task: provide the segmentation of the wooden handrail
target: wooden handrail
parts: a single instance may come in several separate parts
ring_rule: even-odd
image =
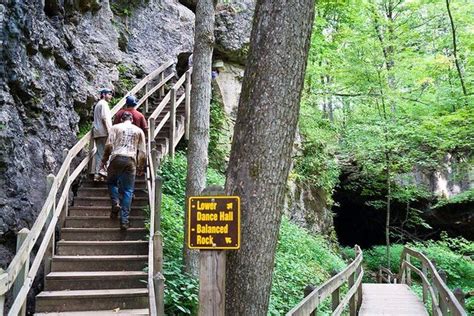
[[[349,281],[354,279],[356,271],[360,271],[355,282],[349,286],[350,288],[343,300],[333,305],[333,315],[340,315],[347,304],[351,301],[355,301],[355,296],[361,289],[361,285],[363,276],[363,272],[361,265],[363,259],[363,255],[360,247],[356,245],[355,248],[356,257],[345,269],[332,277],[327,281],[315,289],[308,295],[297,305],[286,314],[286,316],[292,316],[309,315],[317,309],[318,305],[334,292],[339,290],[342,285]],[[356,304],[351,304],[350,313],[355,316],[356,313]]]
[[[179,104],[174,106],[170,112],[167,112],[157,125],[157,119],[168,104],[173,105],[174,99],[173,95],[185,82],[188,89],[190,85],[190,75],[191,69],[189,69],[173,86],[165,96],[157,107],[148,118],[148,124],[149,128],[148,133],[147,156],[148,163],[147,174],[147,188],[149,193],[150,215],[149,253],[148,270],[148,282],[150,309],[150,315],[164,315],[164,306],[162,306],[164,291],[164,280],[162,268],[163,257],[162,248],[162,238],[160,230],[160,208],[161,200],[159,196],[161,193],[161,185],[156,176],[155,177],[158,167],[158,162],[156,156],[156,150],[154,150],[155,138],[166,123],[172,119],[172,112]],[[171,79],[171,76],[164,78],[153,88],[147,92],[144,98],[163,87],[165,82]],[[185,94],[186,98],[180,98],[181,101],[185,99],[189,105],[189,94]],[[173,144],[174,139],[170,139],[168,143]],[[143,97],[138,104],[144,103]],[[171,128],[174,132],[174,125],[170,124]],[[188,125],[188,120],[184,123]],[[161,302],[161,305],[155,302]]]
[[[64,160],[56,176],[54,176],[47,197],[35,222],[7,269],[0,274],[0,300],[3,300],[5,293],[12,287],[20,272],[25,267],[28,275],[19,286],[19,290],[7,315],[17,315],[25,303],[29,291],[51,243],[54,238],[55,227],[62,213],[67,212],[67,201],[70,188],[75,179],[80,175],[92,159],[95,149],[93,145],[93,136],[91,130],[85,135],[65,154]],[[135,94],[158,76],[164,78],[163,72],[173,65],[173,61],[168,61],[148,75],[131,90],[111,110],[111,114],[115,115],[124,104],[128,95]],[[29,268],[24,266],[27,260],[41,233],[44,229],[46,230],[34,260]],[[71,162],[89,145],[90,150],[88,154],[70,174]],[[150,208],[154,211],[155,203],[155,177],[148,172],[152,181],[149,193]],[[148,93],[140,100],[141,104],[175,75],[172,73],[159,83],[159,87]],[[156,307],[156,301],[150,302],[150,311],[160,311]],[[150,260],[154,260],[153,243],[150,240],[151,256]],[[153,286],[149,281],[150,297],[155,295]],[[151,152],[148,146],[147,151],[147,159],[150,166]],[[3,313],[3,304],[0,304],[0,313]],[[152,215],[151,223],[155,222]]]
[[[411,271],[413,271],[421,278],[423,286],[423,302],[427,301],[427,290],[430,294],[432,303],[432,313],[434,316],[439,315],[445,315],[448,311],[455,316],[467,316],[467,313],[464,309],[461,304],[452,292],[447,286],[445,282],[441,277],[435,266],[423,253],[409,248],[405,246],[401,254],[400,267],[397,281],[411,285]],[[411,258],[414,258],[420,261],[422,268],[421,270],[416,267],[410,262]],[[394,274],[389,270],[384,268],[379,270],[379,274],[383,272]],[[380,277],[381,281],[386,279]],[[429,280],[431,277],[431,283]]]

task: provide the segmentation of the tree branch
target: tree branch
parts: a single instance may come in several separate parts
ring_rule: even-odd
[[[446,5],[448,13],[451,26],[452,33],[453,49],[453,53],[458,74],[462,89],[464,96],[467,96],[467,92],[459,63],[459,61],[457,55],[457,43],[456,36],[455,27],[452,15],[451,13],[449,0],[446,0]]]

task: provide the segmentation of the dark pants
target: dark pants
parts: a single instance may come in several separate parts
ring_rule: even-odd
[[[107,182],[110,196],[112,201],[112,205],[120,204],[121,208],[121,213],[120,215],[122,223],[128,223],[130,210],[134,188],[136,169],[135,162],[133,158],[121,156],[117,156],[109,163]]]

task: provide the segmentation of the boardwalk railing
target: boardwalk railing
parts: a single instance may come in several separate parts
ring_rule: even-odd
[[[188,129],[189,116],[191,73],[191,69],[185,73],[164,97],[158,106],[148,118],[148,122],[149,128],[147,138],[148,138],[147,151],[147,187],[149,194],[150,220],[149,249],[148,260],[148,283],[150,299],[150,315],[164,315],[164,293],[163,258],[162,236],[160,228],[161,198],[161,191],[162,181],[160,177],[156,176],[160,161],[156,147],[155,140],[160,131],[167,122],[170,122],[169,129],[170,133],[168,142],[169,146],[167,152],[172,155],[177,144],[183,135]],[[182,103],[185,108],[186,117],[185,124],[177,127],[176,120],[176,110]],[[185,83],[185,92],[177,101],[176,98],[178,89]],[[167,106],[169,104],[169,112],[157,123],[157,118]],[[159,95],[163,97],[163,90]],[[143,103],[141,98],[139,105]]]
[[[48,188],[47,197],[35,222],[30,231],[22,230],[18,237],[17,252],[7,269],[0,274],[0,313],[4,315],[4,305],[6,293],[13,288],[13,303],[7,315],[25,315],[27,295],[31,287],[41,265],[44,264],[44,275],[49,274],[51,267],[51,260],[55,253],[55,235],[56,225],[62,226],[64,219],[68,214],[68,200],[72,183],[83,171],[87,167],[92,170],[95,147],[91,130],[83,137],[70,150],[64,150],[64,160],[57,174],[48,176]],[[147,178],[151,180],[148,188],[151,211],[152,233],[150,237],[150,259],[153,263],[149,270],[149,280],[155,278],[154,271],[162,271],[159,264],[162,245],[157,242],[156,234],[159,236],[159,215],[154,214],[156,203],[160,201],[155,192],[159,186],[155,184],[154,171],[157,167],[152,164],[150,145],[147,149],[148,164]],[[143,97],[139,101],[138,107],[144,104],[145,113],[148,109],[148,98],[157,91],[163,96],[165,84],[175,75],[172,70],[173,62],[169,61],[148,75],[135,86],[127,95],[143,93]],[[157,306],[153,281],[147,283],[150,295],[150,314],[156,315]],[[111,110],[112,115],[116,114],[120,108],[124,105],[126,100],[126,95]],[[88,147],[88,154],[71,170],[76,159],[81,159],[83,151]],[[29,262],[31,252],[38,242],[36,255],[32,263]],[[163,307],[162,294],[158,305]],[[155,80],[159,80],[155,86],[149,88]],[[44,235],[39,239],[43,230]]]
[[[412,285],[412,272],[414,272],[421,278],[423,289],[423,302],[426,303],[430,297],[433,316],[444,315],[451,315],[456,316],[461,315],[463,316],[467,314],[460,302],[463,295],[458,299],[449,289],[446,284],[446,273],[441,270],[437,270],[433,262],[431,261],[421,252],[404,247],[401,256],[400,267],[398,275],[385,268],[380,268],[378,277],[379,282],[396,283],[403,283],[408,285]],[[412,258],[420,262],[421,270],[411,263]]]
[[[335,275],[323,284],[311,290],[300,303],[287,313],[285,316],[316,315],[319,304],[331,295],[332,299],[332,315],[341,315],[348,303],[349,305],[350,316],[356,315],[362,301],[362,286],[363,270],[361,265],[363,258],[361,249],[356,244],[355,249],[355,259],[342,271]],[[340,296],[340,289],[347,281],[349,288],[345,296],[341,301]]]

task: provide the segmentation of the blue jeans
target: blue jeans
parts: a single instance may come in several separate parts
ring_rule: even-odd
[[[104,153],[105,146],[107,138],[108,137],[98,137],[94,139],[95,141],[96,146],[97,150],[95,154],[95,174],[97,174],[99,173],[101,161],[103,157]]]
[[[133,158],[121,156],[117,156],[109,163],[107,181],[110,197],[111,197],[112,205],[119,204],[121,207],[121,223],[128,223],[130,210],[134,188],[136,169],[135,162]]]

